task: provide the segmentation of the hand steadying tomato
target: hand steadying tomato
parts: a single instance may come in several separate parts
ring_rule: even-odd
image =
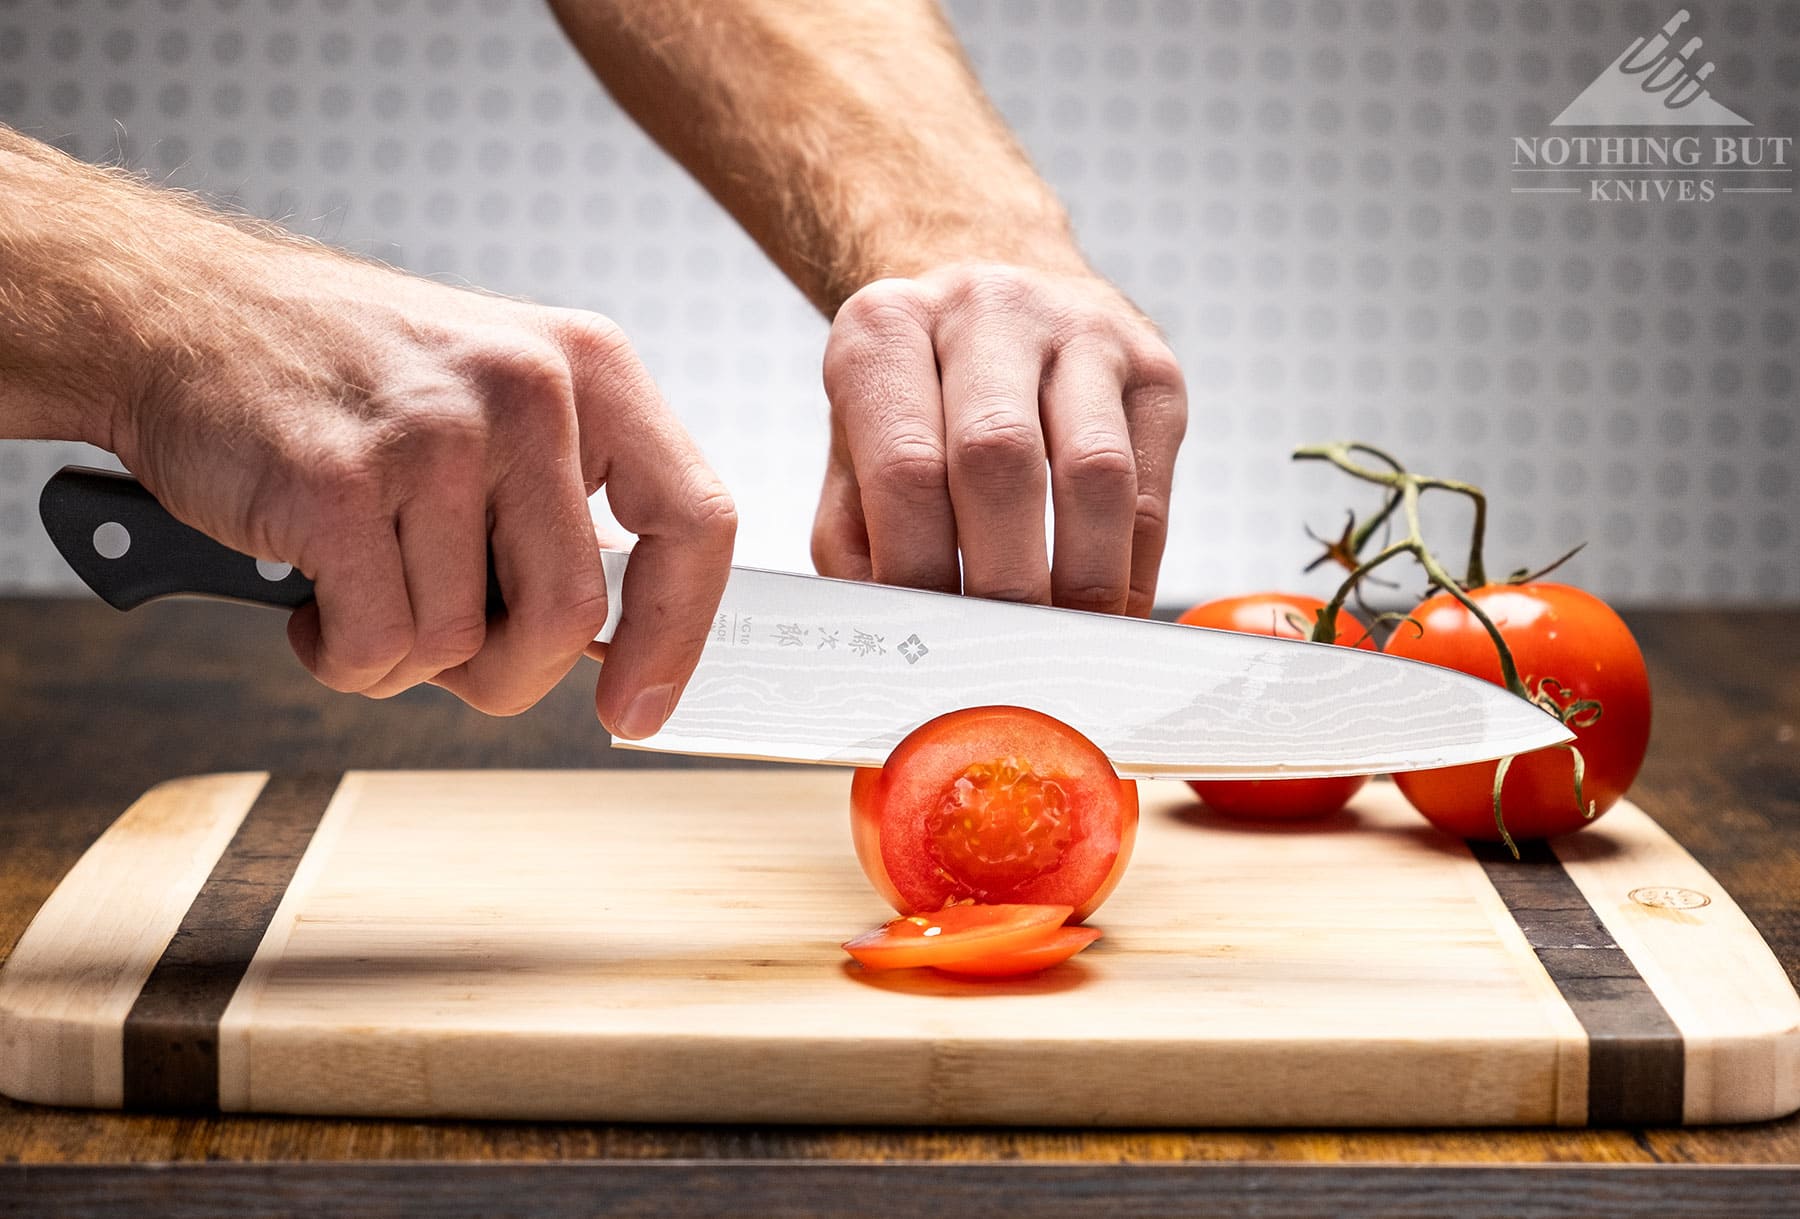
[[[1004,706],[962,709],[931,720],[905,737],[881,769],[859,768],[851,785],[853,836],[857,856],[872,884],[901,914],[930,913],[958,901],[1070,906],[1077,922],[1094,911],[1118,883],[1128,861],[1138,821],[1136,784],[1119,779],[1101,750],[1072,727],[1033,710]]]
[[[1598,717],[1580,707],[1567,721],[1585,763],[1584,794],[1599,815],[1613,805],[1631,785],[1644,759],[1650,728],[1650,686],[1641,653],[1624,622],[1602,600],[1571,586],[1539,582],[1477,588],[1468,595],[1495,623],[1513,654],[1519,675],[1534,695],[1541,690],[1565,708],[1590,699],[1599,704]],[[1501,794],[1506,829],[1516,838],[1542,838],[1580,828],[1588,819],[1575,797],[1572,755],[1557,747],[1518,757],[1510,764]],[[1419,624],[1402,623],[1387,643],[1387,653],[1456,669],[1503,685],[1497,650],[1476,617],[1445,592],[1422,603],[1410,616]],[[1437,827],[1461,837],[1498,840],[1492,793],[1496,762],[1396,774],[1396,784],[1413,805]]]
[[[1343,807],[1367,781],[1365,775],[1306,779],[1254,780],[1189,780],[1189,786],[1210,806],[1227,815],[1248,819],[1289,820],[1325,816]],[[1268,592],[1209,601],[1191,608],[1176,619],[1180,624],[1305,640],[1325,602],[1308,596],[1278,592]],[[1366,629],[1346,612],[1338,614],[1339,645],[1376,651]]]

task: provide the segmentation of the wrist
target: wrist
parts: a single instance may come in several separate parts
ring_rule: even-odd
[[[915,218],[900,218],[879,227],[880,237],[864,243],[836,288],[831,311],[866,284],[889,277],[915,278],[936,269],[959,264],[1003,264],[1052,274],[1086,276],[1095,274],[1076,243],[1066,212],[1053,198],[1031,199],[1007,209],[985,204],[957,212],[941,210]]]
[[[226,217],[184,208],[179,216],[169,216],[170,225],[119,296],[120,332],[128,337],[117,351],[120,389],[107,420],[112,450],[130,465],[162,412],[186,412],[199,398],[236,396],[243,391],[227,388],[220,371],[234,369],[249,375],[229,379],[236,383],[280,376],[281,316],[306,298],[307,281],[335,256],[310,242],[241,226]]]

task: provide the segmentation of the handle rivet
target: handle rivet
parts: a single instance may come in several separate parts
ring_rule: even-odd
[[[269,560],[258,559],[255,564],[258,574],[265,580],[273,583],[282,581],[290,575],[293,570],[292,564]]]
[[[114,560],[126,554],[130,547],[131,541],[130,533],[125,526],[117,522],[109,521],[98,526],[94,532],[92,540],[94,549],[103,559]]]

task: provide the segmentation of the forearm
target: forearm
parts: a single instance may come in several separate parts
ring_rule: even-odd
[[[200,297],[212,294],[215,269],[223,262],[253,257],[268,242],[174,192],[149,187],[121,171],[90,166],[0,125],[0,436],[83,440],[116,450],[116,421],[151,378],[180,364],[180,319]]]
[[[934,0],[843,0],[798,4],[783,0],[551,0],[577,47],[621,105],[725,206],[803,292],[828,315],[861,286],[884,276],[912,275],[953,261],[994,261],[1054,271],[1085,271],[1060,204],[1032,167],[982,92]]]

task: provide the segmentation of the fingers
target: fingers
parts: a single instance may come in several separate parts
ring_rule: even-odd
[[[812,533],[815,566],[828,574],[1105,612],[1149,614],[1166,537],[1174,457],[1185,430],[1185,392],[1175,359],[1147,320],[1110,286],[1090,277],[1045,276],[1009,267],[964,265],[910,280],[878,280],[851,297],[834,321],[824,372],[833,411],[833,448]],[[1043,539],[1047,497],[1055,506],[1054,564]]]
[[[1054,566],[1051,573],[1051,598],[1057,606],[1098,612],[1123,613],[1128,605],[1133,566],[1139,541],[1136,535],[1137,464],[1123,406],[1123,369],[1102,347],[1091,344],[1067,346],[1057,355],[1044,383],[1042,416],[1049,456],[1054,515]]]
[[[1186,430],[1187,408],[1185,384],[1179,367],[1169,350],[1160,344],[1137,354],[1124,391],[1125,417],[1133,439],[1136,461],[1136,490],[1132,528],[1130,591],[1125,612],[1133,616],[1148,617],[1154,606],[1157,578],[1167,536],[1175,459]]]
[[[593,639],[607,617],[606,586],[586,495],[604,481],[619,522],[639,535],[614,642],[622,644],[596,690],[596,710],[619,736],[642,737],[659,728],[696,664],[728,573],[736,509],[614,326],[592,315],[545,311],[532,332],[516,331],[506,346],[485,341],[461,363],[454,393],[436,381],[431,409],[416,411],[409,426],[373,429],[353,444],[343,466],[315,479],[329,512],[300,514],[309,552],[319,554],[315,603],[292,616],[289,633],[302,660],[329,686],[382,697],[430,680],[489,714],[516,714],[538,701],[585,654],[606,655]],[[489,553],[506,610],[489,621],[486,615]]]
[[[400,510],[398,537],[405,570],[405,584],[414,623],[413,645],[410,653],[381,680],[362,693],[378,698],[393,695],[460,665],[481,651],[486,641],[487,528],[485,479],[477,465],[465,482],[450,471]]]
[[[411,652],[414,639],[414,621],[407,595],[400,547],[390,519],[374,513],[355,526],[337,527],[327,518],[313,549],[321,558],[314,564],[315,602],[296,611],[288,621],[288,637],[295,654],[323,685],[344,692],[362,692],[377,684]]]
[[[855,294],[839,311],[825,355],[824,379],[836,427],[841,427],[846,463],[859,491],[860,514],[868,544],[869,578],[884,583],[951,592],[961,589],[957,520],[951,501],[943,412],[929,306],[909,281],[880,281]],[[844,559],[847,570],[853,547],[839,532],[845,525],[840,514],[828,537],[828,558]],[[828,494],[849,495],[848,484],[827,484]],[[821,514],[834,510],[822,501]]]
[[[494,571],[507,609],[489,622],[480,652],[439,677],[436,682],[488,714],[513,715],[534,704],[569,671],[606,620],[605,586],[579,458],[574,382],[569,367],[558,355],[499,367],[490,372],[489,395],[506,405],[495,433],[501,452],[511,459],[501,463],[491,498],[492,527],[489,537]]]
[[[585,462],[604,468],[608,501],[618,522],[639,537],[623,582],[621,611],[596,690],[596,712],[616,736],[637,740],[660,729],[698,661],[728,576],[737,520],[735,505],[685,430],[665,406],[650,376],[629,349],[605,333],[576,330],[565,337],[578,350],[571,364],[579,370],[575,388]]]
[[[815,568],[821,575],[839,579],[869,581],[874,580],[868,529],[861,501],[861,493],[853,472],[846,461],[841,464],[835,457],[828,465],[823,488],[813,527],[811,553]]]
[[[945,327],[940,340],[946,447],[949,457],[949,483],[963,568],[963,590],[973,596],[1046,604],[1051,601],[1051,575],[1045,541],[1046,443],[1039,416],[1039,392],[1043,366],[1043,350],[1019,332],[1017,319],[984,318],[973,310]]]

